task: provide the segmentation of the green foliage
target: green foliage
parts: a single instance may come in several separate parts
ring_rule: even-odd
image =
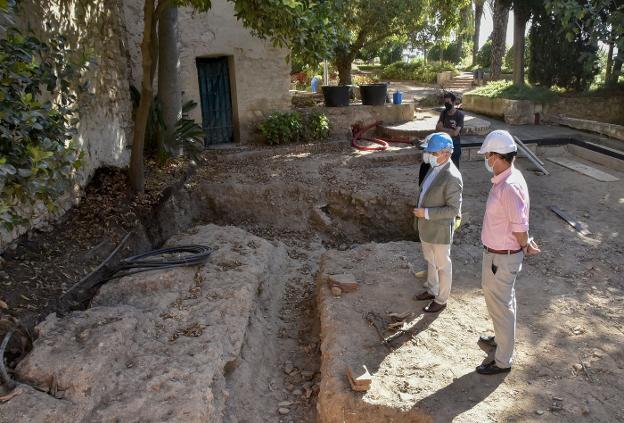
[[[587,89],[594,79],[599,70],[597,52],[598,48],[591,35],[593,29],[590,25],[590,21],[577,21],[579,27],[576,33],[567,32],[559,17],[548,11],[544,10],[534,16],[530,34],[530,40],[531,50],[529,71],[528,75],[530,82],[548,87],[555,85],[566,89],[583,90]]]
[[[185,102],[182,106],[182,116],[176,123],[173,142],[167,143],[165,139],[165,125],[159,105],[159,102],[155,99],[151,102],[145,136],[145,150],[148,155],[155,157],[158,162],[163,163],[181,151],[196,159],[203,150],[205,133],[202,127],[189,116],[190,112],[196,108],[198,104],[192,100]],[[140,99],[140,93],[136,87],[131,86],[131,95],[135,109],[138,106]]]
[[[505,53],[503,64],[504,70],[508,70],[510,73],[513,69],[514,57],[514,48],[513,46]],[[525,43],[524,58],[525,67],[528,67],[530,62],[530,57],[531,45],[530,38],[528,35],[525,39]]]
[[[442,54],[444,61],[456,65],[462,62],[462,60],[470,53],[470,45],[466,42],[462,42],[462,52],[460,49],[459,42],[456,40],[449,43],[437,43],[433,45],[429,51],[427,56],[429,60],[440,60],[440,50],[444,50]]]
[[[410,63],[400,62],[396,62],[385,67],[381,75],[383,79],[398,80],[411,80],[426,83],[435,83],[437,79],[437,73],[449,70],[458,73],[456,68],[452,64],[444,62],[444,63],[435,62],[426,64],[421,59]]]
[[[502,98],[516,100],[529,100],[541,103],[547,103],[556,100],[557,96],[555,92],[543,87],[539,87],[527,85],[521,86],[516,86],[510,81],[501,80],[491,82],[484,86],[479,87],[469,92],[469,94],[493,98]]]
[[[282,144],[297,142],[311,142],[317,140],[325,140],[329,136],[330,126],[329,119],[323,113],[315,112],[304,114],[294,111],[292,112],[273,112],[262,122],[258,126],[266,142],[271,145]]]
[[[558,18],[565,29],[568,41],[572,42],[575,36],[582,32],[584,27],[591,28],[589,36],[595,41],[601,41],[607,44],[612,42],[620,49],[624,49],[624,8],[621,1],[613,0],[549,0],[545,2],[546,9],[553,13]]]
[[[77,121],[77,94],[87,88],[86,84],[79,84],[85,63],[71,63],[69,48],[62,36],[51,36],[47,43],[32,36],[26,36],[14,29],[9,29],[0,41],[0,128],[0,222],[9,230],[33,216],[18,215],[24,206],[31,209],[38,202],[42,202],[52,212],[56,207],[55,200],[68,189],[75,171],[81,166],[82,152],[71,142]]]
[[[490,37],[479,50],[477,54],[476,61],[477,65],[482,68],[490,68],[491,64],[492,46],[492,41]]]

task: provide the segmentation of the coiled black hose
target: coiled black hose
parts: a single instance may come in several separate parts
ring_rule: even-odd
[[[1,345],[0,346],[0,378],[5,385],[11,390],[15,387],[15,383],[8,374],[4,364],[4,353],[10,339],[13,334],[13,330],[9,330],[5,335]]]
[[[198,265],[203,263],[209,257],[213,250],[207,246],[199,245],[184,245],[164,248],[141,254],[121,260],[110,276],[105,279],[108,280],[151,270],[158,270],[176,267]]]

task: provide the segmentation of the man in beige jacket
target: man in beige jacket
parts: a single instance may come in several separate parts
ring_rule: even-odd
[[[430,137],[423,155],[423,161],[429,162],[431,167],[420,187],[418,199],[418,206],[413,211],[416,218],[415,227],[419,234],[424,257],[428,264],[427,280],[425,284],[426,290],[413,298],[419,301],[431,300],[424,309],[425,312],[434,313],[442,311],[446,306],[451,291],[452,279],[452,265],[450,253],[456,217],[460,215],[461,210],[463,183],[461,174],[451,160],[451,156],[453,152],[453,141],[447,133],[435,133]]]

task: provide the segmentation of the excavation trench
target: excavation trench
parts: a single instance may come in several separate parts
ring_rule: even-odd
[[[363,312],[412,307],[404,293],[413,289],[406,262],[424,266],[414,240],[412,213],[420,155],[410,148],[371,155],[321,152],[314,157],[289,153],[242,158],[236,154],[214,157],[216,170],[206,175],[201,168],[169,193],[148,219],[136,229],[120,255],[127,256],[164,245],[204,243],[216,250],[204,266],[132,276],[107,283],[97,291],[98,273],[57,308],[61,313],[48,317],[39,327],[34,350],[17,366],[16,377],[25,392],[0,407],[0,423],[10,422],[189,421],[259,422],[366,421],[391,418],[397,421],[428,421],[438,397],[420,397],[439,382],[432,378],[429,385],[403,387],[398,400],[392,397],[394,379],[380,378],[371,395],[351,395],[343,375],[346,366],[357,366],[372,358],[371,370],[382,370],[397,380],[410,379],[403,370],[417,374],[420,368],[403,369],[406,357],[421,354],[435,366],[437,358],[426,355],[438,343],[434,334],[390,356],[375,340],[375,332],[360,319]],[[482,198],[489,184],[481,165],[466,162],[465,180],[475,181],[466,193],[462,228],[456,239],[455,256],[470,279],[476,271]],[[350,272],[366,284],[362,292],[339,301],[326,289],[324,274]],[[442,350],[442,367],[449,367],[459,345],[459,335]],[[548,147],[551,154],[570,154],[561,147]],[[531,171],[527,159],[520,159],[524,171]],[[455,312],[440,321],[452,325]],[[459,287],[458,298],[469,292]],[[470,378],[466,387],[478,384]]]

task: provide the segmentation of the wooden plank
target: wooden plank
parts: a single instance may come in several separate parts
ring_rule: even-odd
[[[589,230],[586,224],[582,222],[574,220],[572,217],[565,213],[555,206],[549,206],[550,210],[552,211],[574,228],[576,230],[583,235],[590,235],[592,234]]]
[[[599,181],[610,182],[619,181],[619,178],[590,166],[584,164],[579,162],[565,158],[561,158],[549,157],[548,160],[567,168],[574,170],[585,175],[593,178]]]

